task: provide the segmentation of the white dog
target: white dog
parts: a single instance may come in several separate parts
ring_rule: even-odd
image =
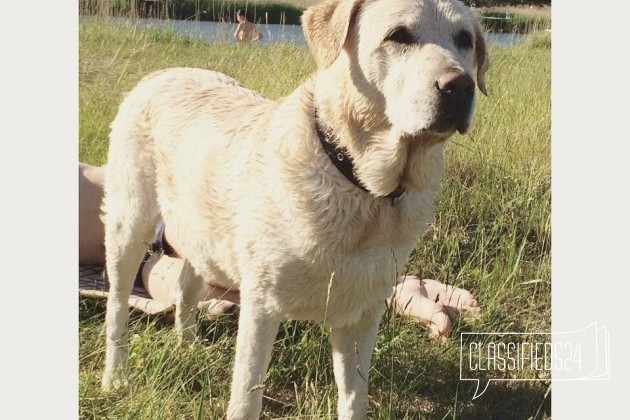
[[[318,65],[318,72],[288,96],[274,103],[222,74],[198,69],[170,69],[149,74],[124,100],[112,127],[104,201],[107,265],[111,290],[107,305],[107,349],[103,388],[124,383],[127,357],[128,299],[134,278],[158,221],[163,218],[175,249],[187,258],[177,299],[176,330],[186,338],[195,337],[193,313],[202,277],[213,278],[240,289],[241,304],[235,363],[228,419],[258,419],[262,403],[262,388],[278,326],[283,317],[321,322],[331,326],[334,372],[339,394],[339,418],[366,418],[369,365],[385,300],[391,295],[395,280],[421,233],[432,220],[432,206],[443,172],[444,141],[456,131],[466,132],[474,110],[475,83],[471,75],[476,66],[478,87],[485,93],[484,74],[489,64],[482,32],[472,12],[456,0],[329,0],[308,9],[303,16],[304,33]]]

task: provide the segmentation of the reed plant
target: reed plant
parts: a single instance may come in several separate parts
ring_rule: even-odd
[[[240,9],[246,10],[250,14],[252,22],[274,24],[299,24],[301,14],[305,8],[317,2],[312,0],[169,0],[79,0],[79,13],[84,16],[89,16],[139,18],[148,18],[186,20],[194,20],[220,22],[235,22],[235,10]]]

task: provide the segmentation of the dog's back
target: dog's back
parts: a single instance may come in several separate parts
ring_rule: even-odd
[[[251,123],[257,112],[265,112],[265,107],[270,101],[223,74],[206,70],[187,68],[175,68],[155,72],[145,77],[125,98],[111,127],[107,174],[105,184],[104,212],[107,218],[135,217],[144,219],[132,235],[141,237],[144,242],[150,242],[154,226],[160,218],[169,218],[170,210],[181,195],[191,193],[182,190],[182,186],[190,185],[175,178],[184,176],[198,164],[212,172],[214,185],[221,185],[225,181],[221,177],[228,176],[238,165],[239,155],[243,162],[250,148],[238,144],[250,138],[249,132],[255,129]],[[127,215],[118,214],[122,205]],[[223,165],[228,165],[230,170],[219,170]]]
[[[126,96],[112,125],[108,162],[116,164],[117,160],[132,159],[143,165],[145,172],[153,165],[166,164],[166,159],[160,159],[159,153],[171,155],[176,160],[175,155],[190,141],[202,142],[211,140],[206,136],[211,133],[213,142],[221,142],[222,138],[234,141],[247,136],[247,131],[251,128],[252,110],[270,101],[222,73],[192,68],[174,68],[155,72],[147,76]],[[211,128],[211,132],[197,136],[200,130]]]

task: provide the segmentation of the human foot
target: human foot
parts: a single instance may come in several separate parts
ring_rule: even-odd
[[[435,280],[428,279],[422,280],[415,276],[400,276],[394,294],[396,313],[412,317],[428,327],[430,331],[430,338],[442,341],[446,341],[446,335],[452,328],[453,319],[461,313],[475,314],[479,312],[478,304],[474,296],[466,290],[443,284]]]
[[[209,320],[215,319],[220,316],[236,314],[239,309],[239,305],[231,301],[213,298],[198,302],[197,308],[201,314],[204,319]]]
[[[441,302],[444,307],[448,312],[448,315],[453,318],[461,314],[475,315],[479,313],[478,303],[474,295],[467,290],[455,287],[451,285],[446,285],[438,281],[431,279],[423,279],[421,280],[414,276],[407,276],[407,279],[414,278],[421,281],[427,293],[427,297],[431,300]]]

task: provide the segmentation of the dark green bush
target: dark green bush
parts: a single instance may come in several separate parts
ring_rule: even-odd
[[[98,14],[119,17],[148,17],[166,19],[211,21],[219,22],[223,21],[234,22],[236,9],[244,9],[251,15],[251,20],[257,23],[282,24],[300,24],[300,19],[303,9],[293,5],[281,2],[257,3],[250,3],[244,0],[113,0],[80,0],[80,13],[84,15],[94,15]]]

